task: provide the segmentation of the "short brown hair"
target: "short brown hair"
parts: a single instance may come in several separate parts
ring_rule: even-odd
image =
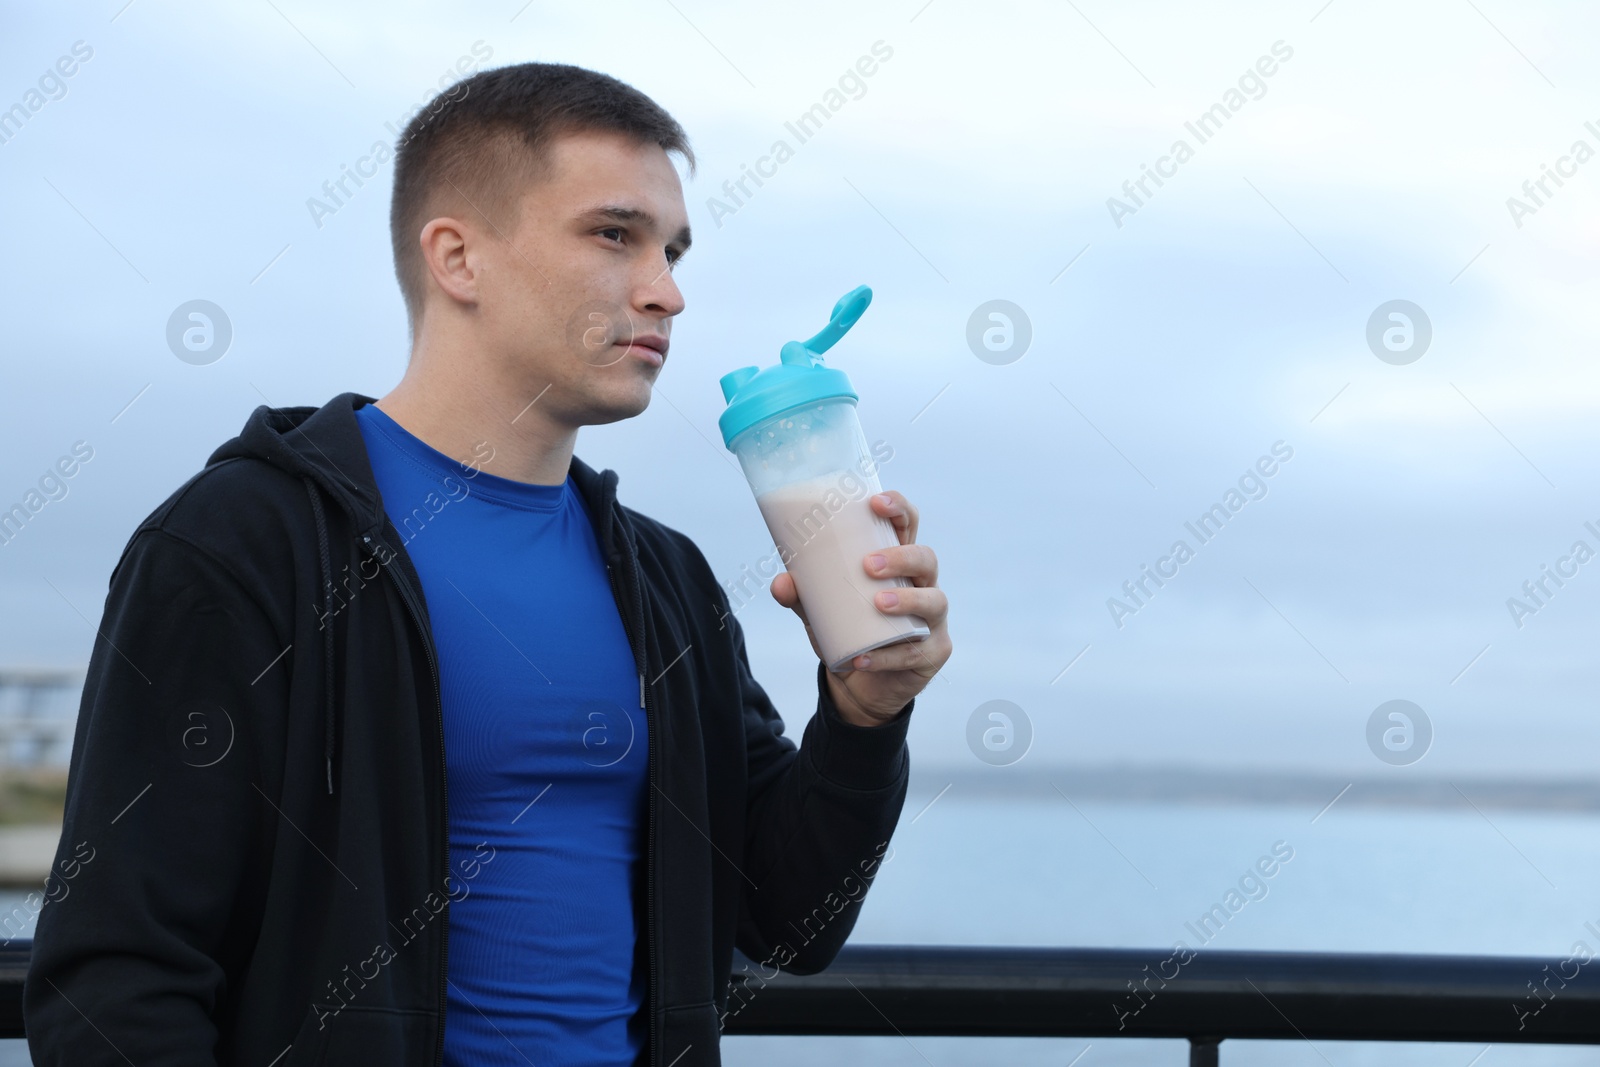
[[[447,204],[485,219],[502,233],[515,227],[515,212],[528,185],[549,175],[548,147],[559,136],[588,131],[618,132],[684,155],[692,177],[696,162],[685,132],[676,120],[644,93],[608,75],[571,65],[530,62],[483,71],[450,87],[410,120],[397,143],[390,220],[395,269],[413,332],[421,320],[427,275],[418,240],[419,230]]]

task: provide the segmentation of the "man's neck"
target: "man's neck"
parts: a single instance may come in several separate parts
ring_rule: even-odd
[[[494,380],[493,374],[442,374],[434,372],[439,362],[415,351],[408,373],[394,389],[377,401],[377,407],[426,445],[472,468],[515,481],[556,486],[567,480],[578,429],[553,423],[537,408],[536,396],[521,397],[525,389]]]

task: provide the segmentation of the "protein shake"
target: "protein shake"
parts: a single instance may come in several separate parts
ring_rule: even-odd
[[[830,653],[830,669],[842,668],[862,652],[930,633],[926,621],[915,615],[887,615],[878,609],[874,597],[880,591],[912,585],[906,577],[876,578],[865,572],[865,558],[874,551],[899,542],[891,522],[871,511],[869,495],[856,500],[845,499],[837,511],[829,511],[830,501],[838,501],[840,476],[826,476],[789,484],[756,496],[758,505],[795,585],[819,645]]]

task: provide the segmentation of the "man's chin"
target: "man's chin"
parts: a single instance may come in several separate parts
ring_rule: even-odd
[[[605,402],[597,402],[592,408],[587,424],[594,425],[604,425],[636,417],[642,414],[648,408],[653,390],[646,382],[640,392],[631,397],[608,397]]]

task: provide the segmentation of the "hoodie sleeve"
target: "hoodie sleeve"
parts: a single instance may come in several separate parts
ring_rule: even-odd
[[[724,599],[719,608],[730,625],[737,667],[739,696],[747,742],[748,802],[745,872],[758,888],[745,885],[735,945],[746,957],[799,975],[819,972],[833,960],[854,926],[868,887],[884,856],[904,802],[909,778],[908,727],[914,699],[890,722],[869,728],[842,720],[827,688],[824,663],[817,663],[818,706],[805,728],[799,748],[784,734],[784,721],[751,672],[742,629]]]
[[[256,868],[275,830],[270,803],[259,787],[254,731],[284,720],[289,656],[259,605],[223,567],[199,549],[158,528],[136,532],[113,573],[82,696],[69,769],[64,825],[51,880],[55,887],[39,915],[23,997],[29,1051],[39,1067],[145,1064],[213,1066],[219,1032],[215,1018],[229,981],[252,948],[251,901],[266,876]]]

